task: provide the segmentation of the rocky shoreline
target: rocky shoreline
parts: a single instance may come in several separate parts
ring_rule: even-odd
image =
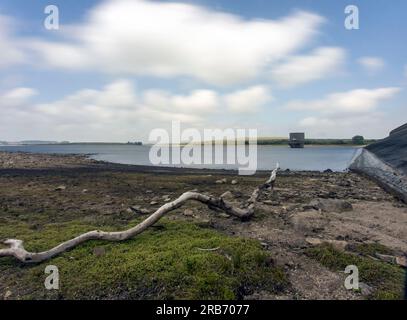
[[[253,219],[244,223],[223,213],[216,212],[198,203],[192,203],[177,209],[142,238],[144,242],[153,241],[163,256],[157,254],[153,248],[143,260],[155,257],[160,261],[166,256],[176,254],[173,249],[160,247],[169,241],[193,241],[184,239],[158,240],[171,234],[174,226],[182,225],[184,230],[194,227],[192,235],[211,230],[213,239],[222,239],[199,245],[222,249],[227,241],[256,241],[273,260],[265,264],[282,272],[278,287],[249,286],[245,289],[231,289],[237,297],[248,299],[366,299],[399,298],[403,295],[404,254],[407,250],[407,206],[388,193],[373,181],[352,172],[279,172],[274,190],[262,194]],[[0,240],[11,237],[22,238],[35,249],[46,249],[58,239],[64,240],[92,228],[121,230],[145,218],[166,202],[173,200],[186,191],[195,190],[205,194],[218,196],[227,192],[228,199],[238,204],[248,197],[253,188],[262,183],[269,173],[260,172],[254,176],[238,176],[234,171],[169,168],[119,165],[95,161],[81,155],[53,155],[0,152]],[[127,298],[165,298],[169,292],[175,292],[173,298],[188,298],[196,284],[178,292],[178,275],[171,273],[172,263],[179,263],[177,259],[159,267],[166,270],[149,278],[149,265],[141,270],[148,284],[134,280],[127,284],[128,271],[142,268],[131,264],[117,267],[116,274],[123,277],[108,284],[110,269],[109,251],[115,252],[115,259],[127,259],[131,251],[121,251],[122,246],[143,245],[135,240],[127,244],[98,244],[90,243],[52,260],[56,264],[75,270],[88,261],[90,265],[98,264],[98,269],[82,270],[88,277],[64,275],[65,285],[58,297],[38,286],[36,280],[43,275],[42,266],[22,267],[11,259],[0,258],[0,296],[7,299],[102,298],[116,299]],[[363,286],[360,292],[345,290],[344,285],[343,263],[360,264]],[[205,298],[220,298],[222,290],[213,288],[200,294]],[[95,279],[106,286],[90,295],[85,289],[95,285]],[[184,263],[190,268],[197,250],[192,248]],[[205,252],[205,259],[216,258],[219,252]],[[172,275],[170,280],[160,282],[160,274]],[[200,270],[196,265],[194,271],[186,271],[185,276]],[[222,263],[230,263],[227,253]]]

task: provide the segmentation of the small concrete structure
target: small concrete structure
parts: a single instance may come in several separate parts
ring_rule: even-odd
[[[304,148],[305,140],[305,133],[290,133],[289,140],[289,144],[291,148]]]

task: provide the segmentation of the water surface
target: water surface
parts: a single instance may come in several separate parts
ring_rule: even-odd
[[[275,167],[277,161],[282,169],[299,170],[313,170],[322,171],[328,169],[335,171],[342,171],[346,170],[357,148],[350,146],[307,146],[303,149],[292,149],[287,146],[258,145],[257,150],[257,170],[268,170]],[[125,145],[115,144],[69,144],[65,145],[37,145],[15,146],[0,146],[0,150],[7,151],[19,151],[40,153],[79,154],[91,154],[91,158],[116,163],[142,165],[152,165],[149,159],[150,146]],[[189,165],[181,164],[170,165],[168,166],[203,168],[230,169],[237,169],[239,165],[222,164]],[[210,146],[204,146],[202,150],[203,155]],[[224,147],[224,153],[228,152]]]

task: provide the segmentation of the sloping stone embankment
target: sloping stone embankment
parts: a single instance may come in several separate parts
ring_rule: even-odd
[[[370,145],[366,147],[367,150],[375,154],[380,159],[405,175],[407,175],[407,124],[392,131],[390,135],[386,138],[380,141]]]
[[[390,165],[377,156],[373,153],[366,149],[361,149],[360,153],[353,161],[349,167],[352,171],[366,175],[373,179],[383,187],[406,203],[407,203],[407,177],[403,170],[397,168]]]

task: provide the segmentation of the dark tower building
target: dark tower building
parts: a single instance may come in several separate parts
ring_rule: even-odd
[[[291,148],[304,148],[305,138],[305,133],[290,133],[290,135],[289,144]]]

